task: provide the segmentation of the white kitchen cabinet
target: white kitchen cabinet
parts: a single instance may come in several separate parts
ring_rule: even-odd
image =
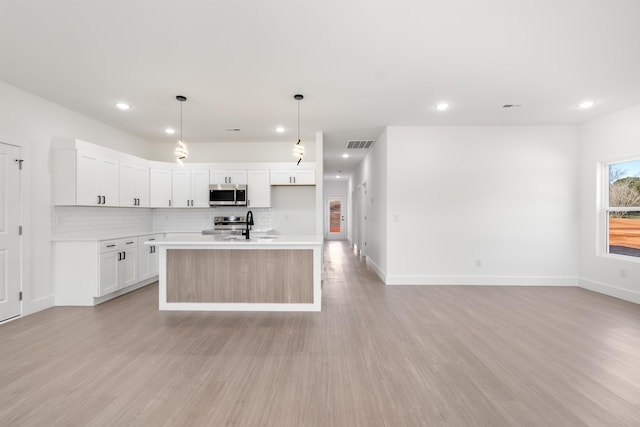
[[[99,242],[100,247],[99,264],[99,276],[96,297],[102,297],[115,291],[137,283],[137,237],[132,238],[104,241]]]
[[[210,184],[248,184],[248,177],[247,170],[236,169],[224,170],[212,169],[210,172]]]
[[[180,170],[172,170],[172,182],[171,186],[172,202],[172,207],[190,207],[191,203],[191,193],[190,189],[191,185],[191,174],[189,170],[180,169]]]
[[[266,207],[271,207],[271,195],[270,170],[247,170],[247,183],[248,201],[247,205],[249,208]]]
[[[172,169],[152,168],[150,170],[150,206],[159,208],[170,207],[172,206]]]
[[[119,206],[119,161],[111,157],[83,150],[54,150],[52,155],[53,169],[53,204],[58,205],[110,206]]]
[[[118,268],[118,290],[132,285],[138,282],[137,269],[138,264],[137,259],[138,247],[137,242],[137,238],[134,237],[125,241],[123,247],[122,254],[119,261]]]
[[[159,261],[157,247],[153,245],[145,245],[144,242],[156,240],[162,237],[161,233],[143,236],[138,237],[138,281],[143,281],[147,279],[158,275],[159,267]]]
[[[191,170],[191,187],[190,185],[191,195],[191,207],[209,207],[209,189],[210,175],[209,170]]]
[[[172,207],[209,207],[209,169],[205,170],[173,170],[172,177]]]
[[[271,185],[316,185],[315,174],[315,170],[306,170],[302,169],[300,170],[271,170],[270,181]]]
[[[116,291],[118,288],[118,258],[121,252],[115,251],[110,252],[102,253],[99,256],[99,268],[98,291],[95,297],[103,296]]]
[[[120,191],[119,189],[120,201],[120,206],[149,207],[149,186],[150,176],[148,167],[125,163],[121,162],[119,171]]]
[[[61,305],[92,306],[117,296],[146,285],[156,280],[158,273],[158,256],[153,249],[151,256],[140,257],[144,250],[149,250],[149,246],[145,246],[144,242],[151,238],[159,239],[161,234],[137,236],[107,240],[70,240],[53,242],[53,278],[56,291],[54,304]]]

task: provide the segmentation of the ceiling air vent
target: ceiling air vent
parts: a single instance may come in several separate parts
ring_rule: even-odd
[[[347,143],[346,148],[349,149],[366,149],[370,148],[374,141],[372,140],[348,140]]]

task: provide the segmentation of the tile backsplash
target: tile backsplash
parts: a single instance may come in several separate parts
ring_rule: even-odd
[[[65,206],[55,206],[52,211],[52,238],[78,238],[105,235],[124,235],[151,232],[153,223],[153,214],[151,209],[138,209],[114,207],[87,207]]]
[[[246,215],[248,208],[232,207],[175,209],[160,209],[138,208],[55,206],[52,212],[52,239],[119,235],[136,234],[151,232],[199,232],[205,229],[213,228],[213,220],[214,216]],[[251,210],[254,215],[254,228],[258,229],[271,228],[273,221],[271,208],[255,208]]]
[[[213,218],[216,216],[245,216],[248,210],[246,207],[217,207],[215,208],[170,209],[153,209],[153,231],[178,232],[183,232],[200,231],[213,228]],[[254,229],[272,228],[272,212],[271,208],[251,208],[254,218]]]

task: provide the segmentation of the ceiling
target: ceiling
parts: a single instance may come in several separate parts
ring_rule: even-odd
[[[640,102],[640,2],[635,0],[357,0],[325,1],[275,0],[223,1],[171,0],[2,0],[0,7],[0,80],[153,142],[176,140],[164,133],[165,126],[179,127],[178,93],[190,98],[184,105],[184,138],[186,142],[297,141],[295,93],[306,95],[300,106],[302,140],[313,140],[315,131],[324,131],[325,176],[334,176],[339,168],[344,176],[352,172],[363,154],[342,158],[347,139],[375,139],[385,126],[575,124]],[[577,108],[578,102],[592,99],[596,105],[587,111]],[[113,108],[118,100],[132,105],[126,113]],[[433,106],[445,100],[451,107],[444,113]],[[285,133],[275,133],[276,126],[285,126]],[[522,104],[517,108],[501,108],[505,104]]]

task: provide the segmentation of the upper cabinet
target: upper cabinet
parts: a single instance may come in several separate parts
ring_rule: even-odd
[[[53,154],[53,202],[57,205],[113,206],[119,206],[119,161],[111,157],[82,150],[55,150]]]
[[[306,170],[302,169],[300,170],[271,170],[270,181],[271,185],[316,185],[315,176],[315,170]]]
[[[150,207],[156,207],[161,208],[172,207],[172,169],[156,168],[150,168]]]
[[[210,184],[248,184],[248,179],[247,170],[243,170],[237,169],[226,170],[212,169],[210,172]]]
[[[271,207],[271,190],[269,170],[247,170],[247,190],[248,194],[247,203],[247,207],[251,208],[266,207]]]
[[[248,207],[271,207],[271,185],[316,185],[315,163],[306,163],[307,169],[289,169],[292,163],[193,163],[181,168],[172,163],[151,161],[76,139],[59,139],[52,144],[53,205],[144,207],[160,208],[179,207],[209,207],[209,184],[230,184],[247,185]]]
[[[149,168],[144,166],[120,162],[119,176],[120,188],[119,192],[120,206],[149,207],[149,187],[150,183],[149,172]]]
[[[208,169],[204,170],[196,170],[181,169],[172,171],[172,191],[173,207],[209,207],[209,186],[210,174]]]

